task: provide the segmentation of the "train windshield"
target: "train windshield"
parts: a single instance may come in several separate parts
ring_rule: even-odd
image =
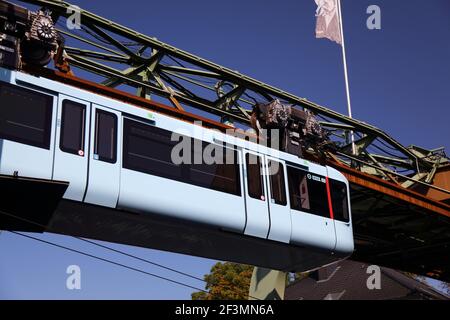
[[[329,179],[330,189],[332,204],[333,208],[334,218],[340,221],[349,222],[348,198],[347,195],[347,188],[346,184],[340,181]]]

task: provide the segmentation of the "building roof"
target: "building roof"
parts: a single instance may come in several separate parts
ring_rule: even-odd
[[[392,269],[376,266],[369,268],[372,265],[350,260],[345,260],[333,265],[325,267],[309,274],[306,278],[301,279],[291,284],[286,288],[285,299],[290,300],[296,300],[300,299],[311,300],[381,300],[404,299],[431,299],[446,300],[450,298],[427,284],[411,277],[403,273]],[[370,284],[374,284],[374,270],[379,270],[379,286],[369,289]]]

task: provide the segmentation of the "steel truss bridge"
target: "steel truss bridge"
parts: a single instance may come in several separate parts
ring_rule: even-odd
[[[330,109],[199,57],[84,10],[80,9],[81,29],[68,29],[66,21],[74,12],[71,3],[55,0],[26,0],[21,1],[50,11],[59,33],[65,38],[64,59],[55,62],[55,70],[32,70],[44,76],[92,90],[102,94],[127,100],[131,103],[191,121],[200,118],[191,113],[194,109],[200,110],[205,124],[222,130],[233,127],[244,129],[250,128],[250,116],[255,102],[267,102],[277,99],[287,104],[314,112],[321,121],[321,125],[332,132],[332,139],[338,146],[336,152],[327,154],[327,163],[343,172],[350,182],[356,250],[353,259],[385,266],[450,281],[450,163],[442,147],[430,151],[417,146],[405,146],[377,127],[341,114]],[[97,81],[87,81],[80,78],[86,71]],[[355,137],[355,153],[349,140],[352,132]]]

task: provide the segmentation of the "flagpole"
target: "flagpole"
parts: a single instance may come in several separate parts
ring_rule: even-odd
[[[342,48],[342,53],[344,69],[345,82],[348,112],[349,117],[352,118],[352,112],[350,94],[348,77],[347,64],[346,57],[345,42],[344,38],[343,23],[341,7],[341,1],[337,0],[338,9],[340,25],[340,32],[342,44],[341,46]],[[356,154],[356,148],[354,138],[354,134],[352,130],[350,136],[351,139],[352,149],[353,156],[354,155]]]

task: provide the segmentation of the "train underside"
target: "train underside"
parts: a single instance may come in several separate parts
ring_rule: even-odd
[[[182,220],[165,217],[157,214],[145,215],[68,200],[62,198],[69,184],[64,182],[8,176],[0,176],[0,191],[6,195],[0,205],[0,229],[28,232],[47,232],[148,248],[213,259],[230,261],[258,266],[271,269],[293,272],[312,270],[320,266],[330,264],[347,257],[330,251],[292,245],[253,237]]]

